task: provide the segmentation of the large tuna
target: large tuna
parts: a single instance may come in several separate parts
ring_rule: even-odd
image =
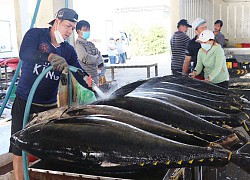
[[[233,132],[213,124],[193,114],[170,103],[161,101],[153,98],[147,97],[124,97],[122,98],[118,98],[94,102],[94,104],[100,104],[114,106],[122,108],[154,119],[177,128],[179,128],[209,141],[214,141],[229,135]]]
[[[164,123],[160,122],[148,117],[137,114],[127,110],[116,107],[105,105],[84,105],[86,106],[68,107],[63,107],[49,110],[41,113],[35,114],[28,125],[28,126],[36,124],[41,123],[47,122],[54,119],[63,118],[70,118],[74,117],[79,118],[79,117],[88,115],[94,117],[99,118],[103,117],[128,124],[157,135],[188,144],[202,146],[208,146],[211,144],[205,140],[170,126]]]
[[[177,167],[203,165],[209,165],[222,166],[227,164],[231,158],[231,152],[219,147],[201,147],[183,144],[142,130],[131,125],[109,119],[102,117],[80,116],[78,117],[66,118],[47,121],[30,126],[12,136],[11,140],[16,146],[41,159],[48,159],[79,164],[83,163],[84,164],[88,161],[96,163],[108,162],[120,165],[143,164],[164,164],[168,167]]]

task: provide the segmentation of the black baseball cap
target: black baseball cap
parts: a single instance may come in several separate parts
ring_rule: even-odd
[[[67,8],[63,8],[59,10],[56,15],[56,18],[61,19],[68,20],[72,22],[77,22],[78,18],[78,14],[72,9]],[[55,19],[53,20],[48,24],[53,25],[55,20]]]
[[[190,28],[192,27],[188,22],[186,19],[182,19],[178,22],[177,27],[178,29],[180,25],[182,25],[186,26]]]

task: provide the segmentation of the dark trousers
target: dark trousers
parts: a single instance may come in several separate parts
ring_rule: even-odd
[[[16,97],[13,104],[11,113],[12,117],[11,131],[11,135],[12,135],[17,132],[21,130],[23,125],[23,121],[24,113],[26,105],[26,101],[21,99],[17,97]],[[30,112],[29,114],[37,113],[48,110],[54,108],[58,107],[56,106],[46,107],[34,105],[31,105]],[[11,142],[10,145],[9,152],[10,152],[18,156],[20,156],[22,155],[22,151],[14,145]]]
[[[220,83],[214,84],[221,87],[222,87],[226,89],[228,89],[229,85],[229,81],[225,81]]]

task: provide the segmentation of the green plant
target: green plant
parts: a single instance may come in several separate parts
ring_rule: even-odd
[[[167,33],[165,28],[160,26],[154,26],[149,29],[142,28],[142,27],[136,24],[132,24],[125,30],[131,34],[130,51],[131,55],[134,56],[152,55],[159,54],[166,52],[167,47],[166,36]]]

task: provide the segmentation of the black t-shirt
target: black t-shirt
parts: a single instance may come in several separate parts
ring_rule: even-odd
[[[197,36],[194,37],[194,38],[189,41],[186,49],[186,56],[191,56],[191,62],[193,62],[193,65],[192,69],[196,68],[195,67],[197,62],[197,58],[198,52],[201,47],[200,43],[196,42]]]

